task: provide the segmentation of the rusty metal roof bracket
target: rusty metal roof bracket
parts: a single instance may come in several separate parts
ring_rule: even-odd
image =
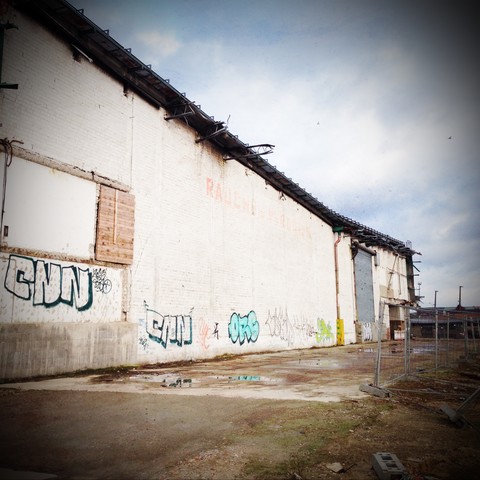
[[[224,123],[225,122],[219,121],[211,124],[210,126],[212,126],[214,130],[211,132],[202,137],[197,138],[194,143],[199,143],[217,136],[218,135],[227,131],[227,128]]]
[[[195,113],[191,105],[192,102],[188,102],[183,104],[177,105],[173,107],[173,113],[164,115],[164,119],[168,121],[174,119],[183,117],[194,114]]]
[[[231,156],[225,155],[222,160],[249,159],[254,158],[272,153],[273,153],[273,149],[276,145],[268,144],[259,144],[257,145],[247,146],[249,151],[243,154]]]

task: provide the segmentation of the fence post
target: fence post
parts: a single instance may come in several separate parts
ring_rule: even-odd
[[[385,303],[384,301],[380,301],[379,321],[378,332],[378,342],[376,360],[374,380],[374,386],[379,387],[380,378],[381,362],[381,346],[383,327],[383,323]]]
[[[463,322],[464,326],[464,343],[465,349],[464,356],[466,362],[468,359],[468,334],[467,323],[467,319],[466,315]]]
[[[404,372],[405,376],[408,376],[410,372],[410,351],[411,329],[411,318],[409,312],[406,321],[405,331],[404,346]]]
[[[477,353],[476,339],[475,328],[475,323],[473,318],[472,317],[470,318],[471,322],[472,337],[473,347],[473,353]]]
[[[435,372],[439,371],[438,370],[438,353],[439,347],[438,328],[438,311],[439,310],[435,309]]]
[[[448,369],[449,363],[449,358],[450,338],[450,315],[451,314],[447,313],[447,334],[446,343],[447,341],[446,348],[446,366]]]

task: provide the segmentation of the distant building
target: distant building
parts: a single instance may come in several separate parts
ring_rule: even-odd
[[[469,338],[476,338],[480,337],[480,307],[474,306],[461,306],[461,308],[457,307],[423,307],[413,310],[410,315],[411,329],[411,335],[415,338],[434,338],[436,335],[435,330],[437,324],[438,327],[438,338],[464,338],[467,331]]]
[[[212,358],[217,355],[326,346],[390,338],[393,331],[401,331],[410,305],[415,305],[412,256],[416,253],[411,246],[332,211],[265,160],[270,145],[249,146],[228,131],[224,122],[216,121],[71,5],[62,0],[20,0],[7,5],[1,13],[3,42],[0,140],[3,151],[0,274],[0,376],[6,379],[128,364]]]

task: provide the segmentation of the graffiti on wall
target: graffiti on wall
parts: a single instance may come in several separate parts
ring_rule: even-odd
[[[248,196],[240,190],[231,188],[222,182],[206,177],[206,195],[217,202],[246,214],[255,215],[278,227],[282,228],[301,237],[308,238],[312,238],[312,234],[310,230],[309,226],[297,221],[295,217],[289,216],[275,208],[263,208],[257,204]]]
[[[258,339],[260,327],[256,315],[255,311],[250,311],[247,315],[242,317],[237,313],[232,313],[228,326],[229,337],[233,343],[239,342],[241,346],[245,341],[249,342],[254,342]]]
[[[219,339],[219,332],[218,327],[219,323],[214,321],[214,325],[212,333],[210,333],[211,327],[204,318],[200,318],[198,321],[199,338],[200,344],[203,350],[208,350],[210,346],[209,339],[212,338]]]
[[[199,327],[199,338],[201,346],[203,350],[207,350],[210,346],[208,342],[209,334],[209,327],[206,321],[202,318],[201,317],[198,321]]]
[[[332,328],[332,326],[328,323],[323,320],[325,319],[317,319],[317,328],[316,339],[317,343],[322,343],[333,340],[334,338],[334,334]]]
[[[192,344],[193,331],[191,311],[189,315],[163,315],[156,311],[149,308],[147,303],[144,301],[145,311],[145,328],[149,339],[161,345],[166,349],[168,344],[176,344],[177,346],[190,345]],[[139,343],[142,344],[142,338]]]
[[[293,326],[290,321],[288,315],[287,311],[282,309],[276,309],[272,312],[268,311],[266,323],[269,328],[271,336],[278,337],[282,340],[286,342],[289,346],[293,345],[295,337],[295,332]]]
[[[112,288],[112,283],[107,277],[107,272],[105,268],[94,268],[93,271],[92,279],[95,290],[104,294],[108,294]]]
[[[60,304],[64,304],[83,312],[92,306],[93,300],[93,289],[95,284],[95,290],[106,294],[112,289],[112,282],[106,278],[106,269],[97,269],[81,268],[75,265],[62,265],[52,262],[11,254],[9,260],[5,275],[4,284],[5,289],[19,299],[32,302],[33,306],[42,306],[46,308],[50,308]],[[95,281],[101,276],[101,286],[97,287],[99,280]]]
[[[271,337],[277,337],[286,342],[290,346],[294,345],[296,340],[302,341],[314,336],[316,332],[310,321],[306,318],[302,316],[294,316],[291,320],[286,309],[276,308],[272,311],[269,309],[266,322],[269,328]]]
[[[300,341],[307,340],[316,335],[316,331],[314,327],[308,319],[304,317],[294,317],[294,326],[296,330],[296,336]]]
[[[373,341],[373,333],[372,324],[373,323],[369,322],[367,323],[363,323],[361,324],[362,332],[362,341]]]

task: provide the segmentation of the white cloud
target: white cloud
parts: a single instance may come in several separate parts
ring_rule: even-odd
[[[480,270],[475,252],[480,228],[478,218],[480,170],[477,166],[479,146],[478,70],[474,38],[479,34],[470,34],[450,17],[459,6],[435,7],[364,0],[358,4],[350,2],[284,2],[278,9],[275,2],[261,2],[232,12],[227,5],[182,9],[182,1],[162,6],[155,16],[149,8],[137,9],[145,14],[132,24],[133,12],[125,16],[125,43],[134,48],[134,54],[160,74],[217,120],[229,121],[229,130],[247,144],[272,143],[276,145],[274,153],[264,158],[332,209],[400,240],[412,240],[414,249],[423,253],[421,268],[422,293],[432,296],[435,289],[440,291],[440,304],[455,305],[458,284],[464,285],[465,304],[479,303],[480,294],[477,277]]]
[[[181,43],[176,39],[175,35],[168,33],[160,33],[154,30],[142,31],[135,35],[136,40],[146,47],[147,47],[147,55],[162,58],[175,54],[181,47]]]

